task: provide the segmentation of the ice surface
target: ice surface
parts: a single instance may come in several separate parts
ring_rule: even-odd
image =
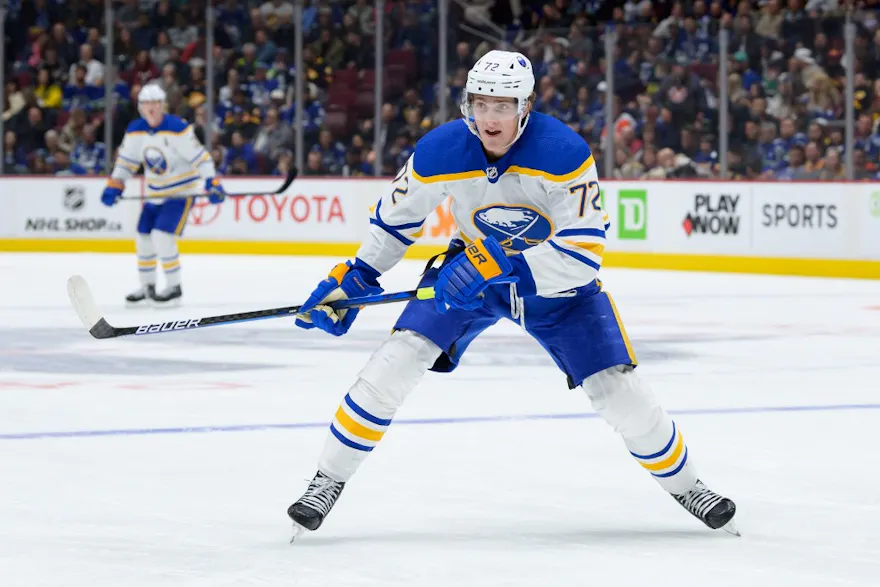
[[[285,305],[300,302],[335,261],[313,258],[184,256],[185,307],[162,312],[125,310],[121,300],[137,283],[131,255],[4,254],[0,264],[0,587],[161,585],[410,586],[576,585],[775,586],[880,585],[880,475],[877,456],[880,431],[880,286],[879,282],[613,270],[602,271],[641,358],[641,371],[676,418],[704,481],[737,501],[741,539],[708,530],[684,512],[628,455],[619,439],[591,410],[581,390],[570,391],[552,363],[514,324],[500,324],[473,345],[460,369],[452,375],[429,374],[401,410],[389,433],[349,485],[324,527],[291,545],[286,507],[301,494],[315,468],[329,419],[363,362],[388,333],[401,306],[365,309],[349,336],[339,339],[294,328],[291,320],[276,320],[134,339],[94,340],[85,332],[67,301],[65,281],[73,272],[85,275],[111,324],[126,325]],[[387,291],[412,288],[422,263],[406,261],[383,281]]]

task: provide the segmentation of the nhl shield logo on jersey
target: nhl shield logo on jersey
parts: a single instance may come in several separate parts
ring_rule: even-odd
[[[486,169],[486,171],[488,179],[492,180],[497,178],[498,176],[498,171],[497,167],[493,166],[491,166]]]
[[[485,236],[494,236],[505,249],[520,252],[543,242],[552,235],[553,229],[551,221],[541,212],[531,207],[509,205],[493,204],[476,210],[473,215],[473,223]]]
[[[156,175],[163,175],[168,169],[168,162],[163,152],[157,148],[150,146],[145,149],[143,155],[144,166],[152,173]]]

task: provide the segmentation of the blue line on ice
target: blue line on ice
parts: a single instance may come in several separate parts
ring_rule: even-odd
[[[190,434],[224,432],[240,432],[282,429],[300,429],[323,428],[329,426],[329,422],[300,422],[273,424],[257,424],[160,428],[122,429],[67,431],[28,432],[0,434],[0,440],[17,440],[113,436],[133,436],[163,434]],[[788,412],[821,412],[851,410],[873,410],[880,409],[880,403],[863,404],[737,407],[670,410],[671,415],[713,415]],[[556,420],[576,420],[598,418],[596,413],[566,413],[562,414],[536,414],[435,418],[398,419],[394,421],[394,426],[407,425],[427,425]]]

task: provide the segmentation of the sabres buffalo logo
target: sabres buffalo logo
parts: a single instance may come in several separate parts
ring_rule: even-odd
[[[473,215],[473,223],[484,235],[495,237],[504,248],[516,252],[520,252],[545,241],[553,234],[553,227],[551,221],[542,213],[534,208],[521,206],[493,204],[476,210]]]
[[[157,148],[153,147],[147,147],[144,151],[143,155],[144,165],[145,169],[149,170],[153,175],[162,175],[168,171],[168,162],[163,152]]]

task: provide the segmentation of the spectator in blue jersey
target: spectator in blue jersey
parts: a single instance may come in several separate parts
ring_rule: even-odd
[[[318,143],[312,147],[311,151],[321,154],[322,166],[329,174],[334,175],[340,174],[344,165],[346,164],[346,150],[344,146],[341,142],[335,141],[332,133],[329,129],[325,128],[319,132]]]
[[[99,175],[104,173],[106,156],[104,143],[96,140],[95,126],[88,124],[83,128],[83,141],[76,144],[71,155],[71,167],[77,174],[90,175]]]
[[[854,146],[865,151],[869,158],[876,160],[880,157],[880,135],[874,133],[874,122],[869,114],[864,114],[859,116],[856,122],[855,133],[855,141]]]
[[[708,170],[712,170],[718,162],[718,154],[713,145],[713,137],[710,135],[701,136],[699,150],[692,158],[699,169],[708,174]]]
[[[323,125],[324,118],[326,113],[321,102],[317,97],[317,88],[311,87],[309,91],[309,100],[305,107],[305,115],[306,123],[304,129],[305,135],[313,140],[320,130]]]
[[[75,108],[81,108],[85,110],[91,110],[96,108],[99,102],[103,97],[103,87],[98,87],[86,84],[86,78],[87,70],[86,66],[82,64],[78,64],[74,70],[74,76],[70,83],[65,86],[63,92],[63,109],[69,111]]]
[[[222,173],[226,173],[226,170],[233,171],[240,168],[243,163],[246,174],[252,175],[256,174],[258,169],[256,152],[251,144],[245,141],[244,137],[240,131],[233,131],[231,138],[231,145],[227,150],[224,160]],[[235,163],[239,161],[242,163]]]
[[[271,100],[270,95],[272,91],[278,88],[278,79],[268,79],[267,75],[269,67],[267,63],[263,62],[257,62],[255,66],[253,79],[248,85],[248,93],[251,103],[261,108],[269,106]]]
[[[777,141],[776,131],[776,127],[774,123],[769,121],[761,124],[760,135],[758,146],[763,162],[763,172],[769,172],[774,173],[784,168],[786,152]]]
[[[11,130],[7,130],[4,135],[4,172],[14,174],[27,173],[28,169],[27,155],[24,150],[19,144],[15,132]]]

